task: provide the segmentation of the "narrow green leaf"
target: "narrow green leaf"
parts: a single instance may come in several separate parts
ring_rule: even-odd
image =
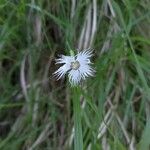
[[[150,119],[149,119],[143,132],[141,141],[140,142],[140,146],[139,150],[149,150],[150,146],[150,139],[149,141],[150,133]]]

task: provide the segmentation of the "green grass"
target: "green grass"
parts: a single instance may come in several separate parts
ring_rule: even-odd
[[[48,1],[44,0],[31,1],[27,0],[1,0],[0,3],[0,150],[19,150],[23,149],[32,150],[82,150],[150,150],[150,144],[150,76],[150,2],[147,0],[98,0],[70,0],[52,0]],[[76,89],[71,87],[67,77],[64,79],[57,81],[52,74],[58,67],[55,63],[55,59],[60,55],[70,55],[70,49],[77,53],[77,49],[82,50],[88,48],[93,49],[94,55],[92,59],[93,64],[96,70],[95,76],[87,79],[81,86]]]

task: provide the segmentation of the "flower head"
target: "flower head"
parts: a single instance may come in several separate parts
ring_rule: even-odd
[[[81,80],[85,80],[87,76],[93,76],[95,71],[90,65],[91,65],[90,58],[93,55],[91,50],[85,50],[81,52],[80,52],[75,56],[65,56],[63,54],[60,58],[56,59],[56,64],[63,64],[58,70],[53,73],[57,78],[58,80],[63,77],[64,77],[64,75],[68,73],[69,78],[69,82],[73,85],[78,85]]]

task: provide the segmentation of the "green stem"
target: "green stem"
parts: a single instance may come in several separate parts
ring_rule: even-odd
[[[75,128],[73,129],[75,129],[74,144],[74,149],[77,150],[83,150],[83,140],[82,131],[81,118],[81,114],[80,99],[80,95],[79,90],[78,88],[74,88],[74,97],[73,102],[74,118],[74,124]]]

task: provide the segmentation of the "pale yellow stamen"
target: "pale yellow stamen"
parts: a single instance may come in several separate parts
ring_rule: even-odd
[[[80,67],[80,65],[79,61],[74,61],[76,62],[71,62],[71,67],[70,65],[71,69],[76,70]]]

